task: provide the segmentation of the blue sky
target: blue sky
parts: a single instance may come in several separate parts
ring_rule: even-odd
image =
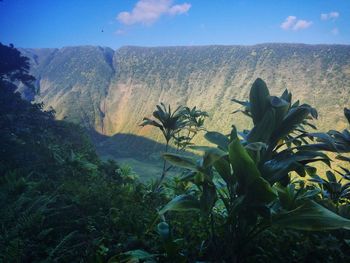
[[[17,47],[28,47],[33,48],[84,45],[97,45],[115,48],[126,45],[151,46],[228,44],[242,44],[247,45],[270,42],[307,43],[312,44],[327,43],[350,44],[350,0],[59,0],[1,0],[0,5],[0,42],[7,44],[12,43]]]

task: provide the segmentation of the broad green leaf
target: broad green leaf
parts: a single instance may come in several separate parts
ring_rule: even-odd
[[[203,190],[202,194],[200,198],[200,206],[201,210],[204,215],[208,215],[214,206],[217,199],[216,189],[214,184],[210,182],[205,182],[203,185]]]
[[[194,159],[187,156],[180,155],[178,154],[168,153],[164,153],[163,156],[164,159],[170,163],[176,166],[177,166],[195,171],[198,171],[198,168],[195,160]]]
[[[257,123],[256,124],[250,132],[247,137],[247,141],[251,143],[254,142],[262,142],[266,143],[269,141],[270,137],[274,130],[275,126],[275,113],[273,109],[268,109],[263,116],[263,118]]]
[[[310,113],[310,107],[308,106],[300,106],[296,108],[292,108],[289,112],[285,117],[278,128],[276,130],[273,135],[274,140],[277,141],[281,138],[283,138],[286,136],[298,126]]]
[[[231,168],[229,162],[225,159],[227,158],[222,158],[218,160],[213,164],[215,169],[226,183],[226,184],[231,185],[234,183],[234,178],[231,172]]]
[[[327,145],[331,151],[337,152],[337,149],[336,145],[333,139],[329,134],[325,133],[308,133],[308,135],[312,137],[317,138],[318,141],[323,143]]]
[[[203,166],[199,168],[205,168],[203,169],[210,167],[215,162],[223,157],[228,155],[228,153],[218,148],[216,148],[208,146],[189,146],[189,148],[200,151],[204,152],[202,165]]]
[[[229,146],[229,158],[234,174],[236,177],[240,186],[244,189],[246,194],[255,199],[259,202],[267,203],[272,201],[276,198],[276,194],[269,184],[262,178],[258,169],[246,150],[241,144],[234,129],[231,134],[232,141]]]
[[[325,154],[321,152],[311,151],[299,151],[294,153],[287,149],[279,153],[272,159],[264,163],[261,170],[263,177],[269,181],[272,185],[275,182],[282,180],[288,176],[288,173],[294,171],[303,176],[307,173],[306,169],[310,169],[306,165],[306,164],[318,161],[321,161],[329,165],[330,160]]]
[[[263,177],[259,176],[253,183],[248,186],[248,192],[247,197],[248,199],[258,203],[269,203],[276,199],[277,195],[273,188],[271,186],[268,181],[266,181]]]
[[[269,101],[268,103],[269,92],[265,82],[261,79],[257,78],[253,84],[250,91],[249,101],[250,103],[250,108],[253,120],[253,123],[256,125],[263,117],[268,106]]]
[[[246,186],[250,184],[260,176],[260,173],[255,164],[245,149],[241,144],[236,134],[231,137],[233,137],[232,141],[229,145],[229,159],[234,173],[237,178],[240,185]]]
[[[346,229],[350,229],[350,220],[342,217],[329,210],[313,201],[306,201],[304,204],[293,210],[286,212],[278,214],[273,215],[272,220],[273,224],[281,227],[290,228],[299,230],[316,231],[328,230],[344,228]]]
[[[337,180],[333,172],[329,171],[327,171],[326,174],[327,178],[329,182],[335,182],[336,184]]]
[[[275,96],[271,96],[270,99],[270,103],[273,108],[274,108],[275,112],[275,125],[278,126],[282,121],[286,115],[290,107],[290,103],[281,98],[279,98]]]
[[[204,136],[208,141],[219,146],[221,149],[226,150],[227,150],[229,142],[229,139],[224,135],[218,132],[207,132]]]
[[[281,94],[281,99],[282,99],[290,103],[291,103],[292,98],[292,94],[286,89],[286,91],[285,89],[282,95]]]
[[[184,194],[185,195],[180,195],[176,197],[173,199],[158,212],[160,216],[169,211],[196,211],[200,209],[200,204],[198,200],[193,196],[192,195]]]

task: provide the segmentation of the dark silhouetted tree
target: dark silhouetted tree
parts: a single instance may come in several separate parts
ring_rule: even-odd
[[[20,52],[11,44],[7,46],[0,43],[0,81],[8,81],[10,82],[19,81],[28,86],[31,87],[32,83],[35,79],[33,76],[29,74],[30,65],[27,57],[22,56]]]

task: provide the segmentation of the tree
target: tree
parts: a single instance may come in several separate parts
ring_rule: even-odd
[[[19,81],[27,86],[32,88],[32,82],[36,79],[31,75],[29,73],[30,66],[29,59],[26,57],[22,56],[20,52],[11,44],[7,46],[0,43],[0,81],[2,82],[6,81],[10,82]]]

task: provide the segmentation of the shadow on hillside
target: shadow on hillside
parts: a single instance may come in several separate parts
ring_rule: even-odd
[[[116,134],[112,136],[108,136],[101,134],[94,130],[90,130],[89,133],[92,140],[95,146],[97,153],[102,157],[107,157],[115,159],[122,158],[132,158],[143,161],[158,161],[162,158],[160,156],[165,149],[165,145],[163,144],[144,137],[131,134]],[[175,151],[175,149],[170,147],[170,151]]]

